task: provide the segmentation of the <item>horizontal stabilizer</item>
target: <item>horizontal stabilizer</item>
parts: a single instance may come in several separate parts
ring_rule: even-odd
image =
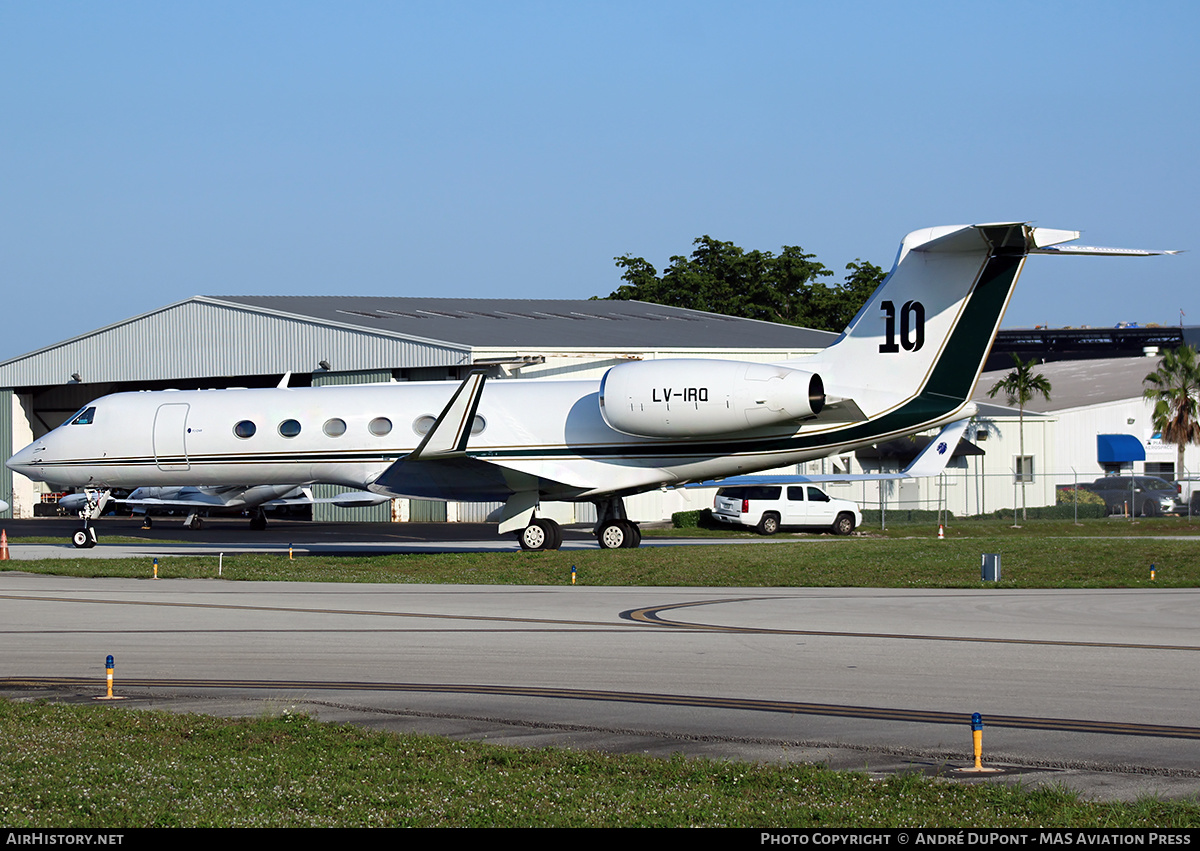
[[[1177,250],[1151,250],[1088,246],[1076,246],[1063,244],[1080,238],[1080,231],[1060,230],[1039,227],[1032,229],[1032,244],[1028,249],[1028,254],[1044,254],[1114,256],[1143,256],[1172,255],[1182,253]]]
[[[1030,254],[1056,255],[1085,255],[1108,256],[1141,256],[1174,255],[1183,253],[1179,250],[1148,250],[1090,246],[1055,245],[1042,248],[1033,248],[1029,250]]]

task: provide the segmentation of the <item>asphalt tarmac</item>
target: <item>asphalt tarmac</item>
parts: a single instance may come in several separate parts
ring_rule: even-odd
[[[1066,785],[1093,797],[1131,800],[1144,795],[1194,798],[1200,794],[1200,633],[1195,624],[1200,590],[1058,590],[766,589],[429,586],[76,579],[0,572],[1,693],[17,698],[41,696],[88,702],[103,692],[105,655],[117,658],[117,691],[129,706],[235,715],[304,710],[322,719],[510,744],[811,762],[875,773],[922,771],[955,781]],[[516,550],[515,541],[497,541],[492,525],[430,524],[436,539],[422,541],[414,524],[382,529],[376,524],[303,524],[310,538],[328,533],[352,550],[370,546],[478,546]],[[298,524],[276,523],[264,533],[247,533],[244,521],[214,521],[195,534],[160,521],[152,534],[169,541],[195,535],[199,546],[229,547],[236,540],[274,547],[296,542]],[[959,771],[972,766],[970,713],[982,713],[985,774]],[[131,534],[137,521],[105,522],[109,534]],[[72,530],[77,521],[37,521],[34,528]],[[597,546],[583,531],[568,535],[579,546]]]

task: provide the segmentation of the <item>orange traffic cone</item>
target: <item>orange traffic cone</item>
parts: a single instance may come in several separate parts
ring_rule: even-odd
[[[944,526],[941,524],[939,524],[938,537],[939,541],[944,539]]]
[[[10,556],[6,534],[6,530],[0,530],[0,561],[6,560],[10,560]]]

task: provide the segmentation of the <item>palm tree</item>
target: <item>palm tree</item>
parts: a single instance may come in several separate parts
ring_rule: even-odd
[[[1197,363],[1197,354],[1193,347],[1186,345],[1164,352],[1157,370],[1147,375],[1143,382],[1151,386],[1144,390],[1144,397],[1154,404],[1153,423],[1164,441],[1177,446],[1176,479],[1184,475],[1184,453],[1187,443],[1200,444],[1200,424],[1198,420],[1197,399],[1200,395],[1200,367]]]
[[[1023,416],[1025,407],[1035,394],[1040,394],[1048,401],[1050,400],[1051,384],[1041,373],[1035,373],[1036,359],[1023,361],[1013,352],[1014,368],[1004,379],[996,383],[987,394],[994,398],[998,392],[1004,391],[1009,405],[1016,405],[1019,409],[1020,456],[1022,465],[1025,458],[1023,434]],[[1020,477],[1021,488],[1022,520],[1027,520],[1025,489],[1028,470],[1022,470]]]

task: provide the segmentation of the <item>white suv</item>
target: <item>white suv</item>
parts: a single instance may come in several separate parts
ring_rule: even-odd
[[[829,497],[821,488],[811,484],[791,485],[752,485],[721,487],[714,500],[713,519],[723,523],[751,526],[764,535],[772,535],[784,526],[816,527],[830,530],[836,534],[849,535],[861,522],[861,512],[856,504],[847,500]]]

